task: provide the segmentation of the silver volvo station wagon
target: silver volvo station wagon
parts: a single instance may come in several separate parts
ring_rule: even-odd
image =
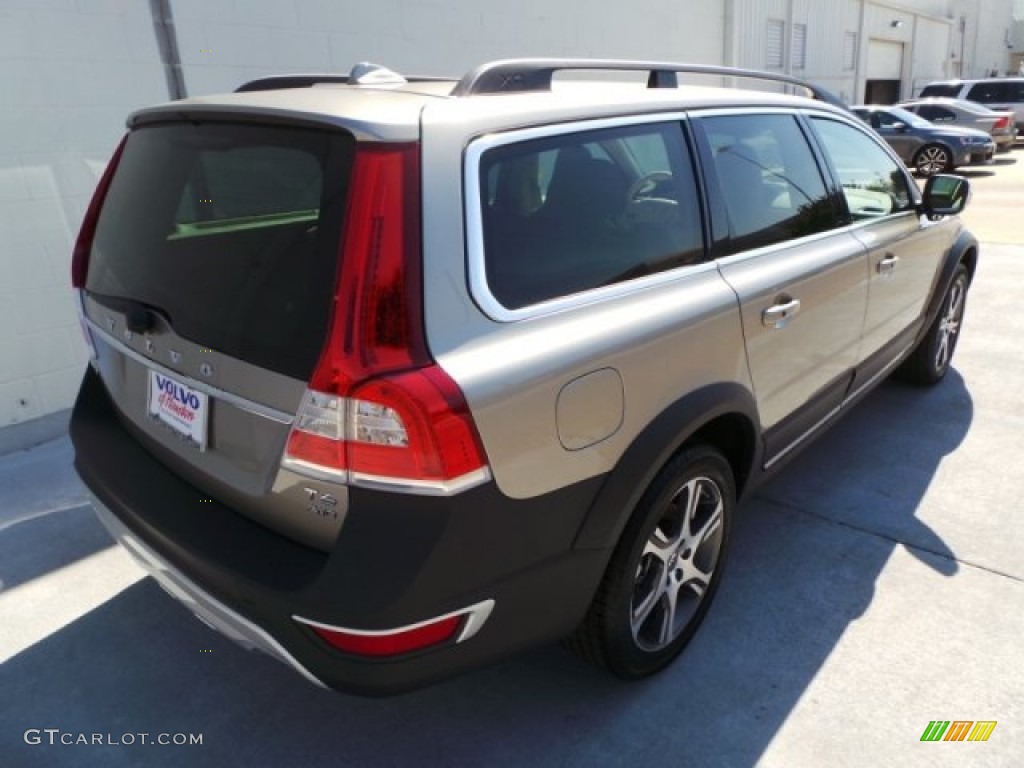
[[[405,77],[374,65],[358,65],[349,76],[285,76],[248,82],[232,94],[188,99],[135,112],[90,204],[73,255],[73,282],[91,357],[71,419],[76,466],[106,527],[167,591],[207,623],[244,646],[267,652],[317,684],[361,694],[387,694],[412,689],[533,646],[557,641],[621,678],[645,677],[667,666],[695,634],[721,580],[737,503],[893,371],[922,385],[938,383],[950,368],[979,247],[957,218],[970,193],[966,180],[939,173],[920,190],[896,155],[866,125],[819,88],[778,75],[681,63],[580,60],[511,60],[486,64],[458,80]],[[722,86],[735,78],[759,78],[811,96]],[[681,84],[680,77],[713,76],[712,85]]]

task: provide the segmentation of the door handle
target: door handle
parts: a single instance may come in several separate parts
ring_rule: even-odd
[[[796,313],[800,311],[801,303],[798,299],[786,297],[782,297],[778,303],[764,310],[762,314],[762,322],[764,326],[779,329],[785,327]]]
[[[880,275],[885,276],[890,276],[894,270],[899,261],[899,257],[892,253],[888,253],[877,263],[877,270]]]

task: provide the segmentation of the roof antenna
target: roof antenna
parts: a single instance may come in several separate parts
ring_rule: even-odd
[[[407,83],[406,79],[397,73],[382,66],[368,62],[360,62],[353,67],[349,76],[349,82],[358,85],[401,85]]]

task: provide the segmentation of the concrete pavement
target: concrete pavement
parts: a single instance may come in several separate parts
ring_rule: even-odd
[[[1017,150],[1000,166],[970,173],[976,194],[965,218],[986,240],[953,372],[941,386],[925,391],[887,382],[746,505],[735,529],[728,573],[708,620],[684,656],[663,675],[642,683],[621,684],[579,663],[557,647],[545,648],[424,691],[393,699],[364,700],[317,690],[272,660],[238,649],[196,621],[140,573],[110,542],[84,505],[65,439],[0,458],[0,764],[15,766],[327,765],[620,766],[898,766],[1021,766],[1024,749],[1024,528],[1018,521],[1024,490],[1024,354],[1024,249],[1019,224],[1010,214],[994,217],[986,206],[1024,195],[1024,151]],[[25,744],[23,733],[53,727],[70,734],[202,733],[202,746],[125,746]],[[998,724],[987,743],[919,742],[930,720],[995,720]]]

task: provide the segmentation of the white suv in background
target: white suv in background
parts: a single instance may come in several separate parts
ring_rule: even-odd
[[[1024,136],[1024,77],[1006,77],[940,81],[928,84],[921,92],[920,97],[935,97],[939,96],[963,99],[975,102],[996,110],[1009,110],[1014,112],[1018,131],[1018,139]]]

